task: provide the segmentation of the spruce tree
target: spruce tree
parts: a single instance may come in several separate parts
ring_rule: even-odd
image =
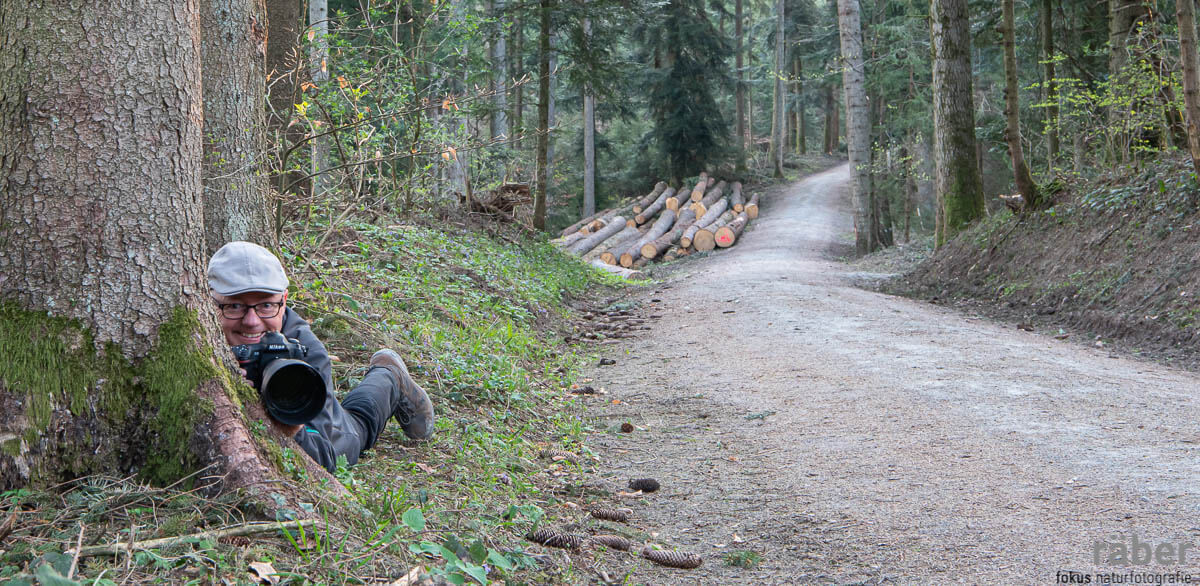
[[[728,123],[715,98],[717,89],[729,89],[731,79],[725,59],[730,53],[729,45],[709,19],[702,0],[673,0],[658,8],[647,20],[652,28],[646,31],[646,57],[650,64],[647,83],[649,108],[654,124],[650,136],[661,156],[668,173],[676,179],[696,174],[704,168],[718,164],[727,153]]]

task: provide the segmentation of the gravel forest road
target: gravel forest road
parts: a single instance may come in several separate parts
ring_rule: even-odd
[[[856,288],[863,275],[841,260],[852,242],[846,165],[766,193],[762,213],[735,247],[701,258],[685,258],[659,285],[633,294],[642,314],[663,314],[645,335],[604,348],[602,355],[617,361],[588,373],[609,393],[590,402],[588,412],[600,422],[587,441],[600,456],[603,482],[614,490],[636,477],[656,477],[664,488],[655,493],[622,499],[635,512],[631,524],[658,543],[705,556],[696,570],[666,569],[631,556],[608,555],[596,567],[615,579],[654,584],[866,584],[887,583],[1050,584],[1068,570],[1089,575],[1116,573],[1200,573],[1200,410],[1196,375],[1002,325],[930,304]],[[1120,565],[1107,557],[1136,538],[1133,562],[1162,553],[1146,565]],[[762,559],[750,569],[728,563],[750,551]],[[627,420],[637,427],[631,434],[616,431]]]

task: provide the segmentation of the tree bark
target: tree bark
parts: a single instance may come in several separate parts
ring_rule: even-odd
[[[730,201],[731,207],[734,211],[739,213],[743,211],[745,204],[745,199],[742,190],[742,184],[739,182],[734,182],[731,189],[731,194]]]
[[[674,188],[668,188],[661,193],[657,199],[644,209],[639,211],[635,210],[636,215],[634,220],[638,224],[643,224],[650,220],[657,214],[665,209],[666,200],[674,196],[675,192]],[[675,210],[666,210],[670,212]]]
[[[697,184],[691,189],[690,196],[691,201],[698,201],[702,200],[708,185],[708,177],[706,172],[701,172]]]
[[[773,177],[777,179],[783,179],[783,164],[786,132],[785,117],[785,80],[786,76],[785,55],[785,5],[784,0],[776,0],[776,23],[775,56],[773,66],[774,91],[773,96],[771,152],[774,168]]]
[[[824,154],[831,155],[836,145],[833,138],[835,123],[835,112],[833,84],[831,83],[825,86],[825,115],[824,119],[825,123],[824,128]]]
[[[745,169],[746,152],[746,90],[744,78],[744,64],[743,57],[744,31],[743,0],[735,0],[735,58],[736,78],[735,101],[735,126],[736,146],[738,153],[737,169],[741,171]]]
[[[271,137],[269,144],[276,147],[275,155],[278,159],[270,183],[280,190],[286,185],[292,185],[291,192],[295,193],[305,188],[302,171],[288,171],[292,162],[283,159],[284,154],[289,152],[294,145],[304,138],[303,126],[291,124],[295,114],[294,104],[298,102],[297,97],[299,78],[304,70],[300,49],[301,32],[304,27],[305,13],[305,0],[266,0],[267,39],[266,58],[266,73],[267,99],[270,109],[267,118],[267,131]]]
[[[1110,78],[1116,78],[1128,59],[1128,52],[1126,46],[1129,36],[1138,21],[1149,14],[1144,0],[1108,0],[1109,18],[1109,72]]]
[[[1054,59],[1053,18],[1052,0],[1042,0],[1041,4],[1042,8],[1040,17],[1045,101],[1048,105],[1046,109],[1047,153],[1047,170],[1050,175],[1054,176],[1056,162],[1060,148],[1058,122],[1059,117],[1056,72]]]
[[[593,252],[585,257],[594,255],[607,265],[619,265],[620,254],[626,250],[629,246],[640,238],[649,228],[649,226],[640,227],[634,226],[626,226],[626,228],[597,247]],[[594,254],[599,251],[603,251],[597,255]]]
[[[671,230],[653,241],[642,246],[641,253],[643,258],[653,259],[660,256],[677,242],[685,231],[694,223],[696,219],[694,213],[690,210],[684,210],[678,213],[674,224]]]
[[[594,140],[595,126],[595,97],[592,91],[590,82],[585,82],[583,86],[583,127],[584,149],[584,190],[583,211],[585,215],[595,208],[595,144]],[[582,24],[583,28],[583,51],[588,51],[587,45],[590,40],[591,30],[591,20],[585,17]]]
[[[505,0],[492,0],[491,13],[499,28],[492,42],[491,49],[491,62],[493,69],[493,111],[490,128],[492,140],[502,140],[507,138],[509,133],[507,116],[508,100],[507,51],[505,33],[507,18],[505,14]]]
[[[1188,144],[1194,170],[1200,177],[1200,66],[1197,51],[1195,20],[1195,8],[1192,0],[1177,0],[1177,20],[1179,29],[1184,91],[1185,115]]]
[[[759,194],[757,192],[751,196],[744,209],[750,219],[756,219],[759,214]]]
[[[633,245],[627,247],[625,251],[620,255],[620,264],[625,267],[631,267],[635,261],[641,258],[641,248],[669,231],[676,219],[676,213],[670,210],[666,210],[644,235],[639,238]]]
[[[539,116],[536,164],[536,180],[537,186],[534,199],[534,208],[533,223],[536,230],[544,230],[546,225],[546,204],[549,162],[548,157],[549,131],[550,75],[550,45],[552,0],[540,0],[539,67],[539,99],[538,106]]]
[[[329,54],[328,41],[328,0],[308,0],[309,32],[313,35],[310,50],[310,76],[314,84],[319,88],[324,86],[329,80],[328,65]],[[330,173],[332,165],[330,155],[330,143],[333,135],[316,136],[312,141],[311,170],[314,194],[322,197],[332,190],[336,183]],[[319,133],[325,130],[327,121],[322,120],[322,125],[314,130]]]
[[[514,149],[520,151],[522,147],[522,140],[524,132],[523,119],[525,87],[520,81],[526,76],[523,68],[524,58],[524,30],[520,16],[514,19],[512,34],[514,39],[511,59],[513,72],[512,79],[517,80],[513,88],[513,109],[511,123],[513,138],[512,144]]]
[[[796,142],[795,149],[798,155],[802,155],[806,154],[806,145],[803,97],[802,63],[800,57],[796,56],[793,62],[794,87],[793,91],[794,95],[794,103],[793,114],[795,118]]]
[[[1003,23],[1001,27],[1003,38],[1003,57],[1005,77],[1005,101],[1006,137],[1017,190],[1025,200],[1027,210],[1037,210],[1042,208],[1041,198],[1024,158],[1019,118],[1019,100],[1017,66],[1015,50],[1014,0],[1002,0]]]
[[[150,482],[169,483],[212,463],[224,487],[261,487],[278,475],[245,425],[239,402],[255,407],[254,398],[227,386],[228,375],[215,357],[226,353],[205,281],[204,206],[201,181],[203,164],[200,7],[197,1],[123,0],[69,4],[34,1],[0,3],[0,158],[5,177],[0,190],[0,336],[6,355],[0,364],[0,490],[53,483],[94,473],[138,473]]]
[[[853,178],[853,193],[856,252],[860,257],[873,251],[879,246],[873,228],[874,209],[871,203],[871,182],[870,115],[865,86],[865,73],[863,61],[862,36],[858,0],[838,0],[839,26],[843,64],[843,83],[847,116],[847,135],[849,162]]]
[[[210,255],[225,243],[236,240],[253,241],[274,249],[273,235],[267,213],[268,176],[262,164],[266,157],[265,126],[265,72],[266,40],[265,15],[260,0],[201,0],[201,11],[204,118],[204,174],[203,181],[206,254]]]
[[[690,206],[695,212],[698,217],[703,216],[707,211],[711,207],[717,202],[722,200],[725,187],[727,186],[726,182],[723,180],[708,191],[702,200],[694,203]]]
[[[977,165],[968,16],[966,0],[931,0],[931,44],[933,56],[933,76],[935,189],[942,213],[935,239],[938,246],[985,214],[981,179]]]
[[[590,236],[577,243],[568,249],[570,253],[581,256],[601,244],[610,237],[616,234],[627,227],[624,216],[616,216],[602,228]]]

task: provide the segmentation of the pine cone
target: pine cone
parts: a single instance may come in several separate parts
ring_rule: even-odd
[[[576,464],[578,460],[578,455],[563,450],[553,449],[543,449],[540,454],[541,458],[549,459],[553,461],[565,461],[572,464]]]
[[[629,422],[625,422],[621,424],[620,430],[624,433],[630,433],[634,430],[634,426]]]
[[[655,550],[647,545],[642,551],[642,556],[653,562],[664,566],[683,569],[693,569],[699,567],[702,563],[702,559],[699,555],[685,552]]]
[[[526,535],[526,539],[550,547],[555,547],[567,549],[579,549],[582,544],[582,538],[578,536],[549,529],[541,529]]]
[[[633,545],[631,541],[623,537],[614,535],[598,535],[592,537],[591,541],[598,544],[603,545],[611,549],[622,551],[629,551]]]
[[[657,491],[660,487],[659,482],[650,478],[644,478],[640,479],[634,479],[630,481],[628,485],[631,490],[648,493]]]
[[[628,521],[629,516],[632,511],[628,509],[598,508],[589,509],[591,516],[597,519],[606,520],[624,523]]]

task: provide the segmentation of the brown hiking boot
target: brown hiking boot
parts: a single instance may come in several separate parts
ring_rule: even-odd
[[[428,395],[411,377],[404,362],[397,353],[389,349],[383,349],[376,352],[370,359],[370,365],[385,368],[396,377],[401,392],[392,415],[401,425],[404,432],[409,438],[422,440],[430,438],[434,431],[434,413],[432,404]]]

